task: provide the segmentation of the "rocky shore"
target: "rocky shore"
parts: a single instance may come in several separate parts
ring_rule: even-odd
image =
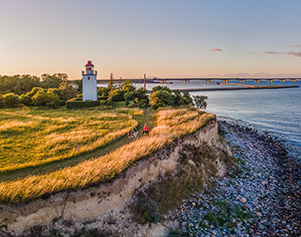
[[[300,163],[296,162],[295,158],[289,155],[283,142],[266,132],[262,132],[238,121],[223,118],[220,122],[224,136],[228,143],[233,147],[234,155],[237,165],[232,168],[227,176],[220,180],[213,180],[211,185],[207,187],[203,192],[196,193],[179,208],[174,211],[170,214],[168,219],[178,222],[180,226],[178,230],[170,232],[170,236],[301,236],[301,216]]]

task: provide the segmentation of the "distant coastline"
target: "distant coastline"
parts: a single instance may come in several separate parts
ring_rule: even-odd
[[[182,92],[188,91],[189,92],[206,91],[218,91],[235,90],[243,90],[266,89],[273,89],[290,88],[297,88],[300,86],[287,86],[283,85],[285,86],[263,86],[245,87],[235,87],[217,88],[193,88],[177,89]]]

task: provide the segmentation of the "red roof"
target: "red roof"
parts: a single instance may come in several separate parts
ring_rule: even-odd
[[[87,61],[89,62],[85,65],[85,67],[90,66],[94,67],[94,66],[91,61]]]

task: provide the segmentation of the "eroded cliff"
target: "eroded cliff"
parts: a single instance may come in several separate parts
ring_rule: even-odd
[[[125,170],[123,174],[110,182],[101,184],[95,187],[84,190],[71,192],[63,192],[46,197],[24,204],[4,204],[0,206],[0,215],[2,222],[2,231],[7,235],[27,235],[34,234],[52,235],[56,233],[67,236],[74,235],[80,236],[91,232],[100,234],[118,236],[154,236],[165,235],[172,223],[164,223],[164,214],[177,205],[181,199],[185,198],[194,190],[201,188],[213,177],[225,175],[228,169],[232,164],[231,152],[227,144],[220,139],[218,132],[218,125],[216,121],[212,121],[195,133],[184,137],[171,143],[170,145],[147,157],[143,157],[134,165]],[[152,214],[142,208],[144,202],[153,204],[157,208],[153,214],[158,220],[150,220]],[[149,221],[156,222],[160,219],[162,224],[144,225]]]

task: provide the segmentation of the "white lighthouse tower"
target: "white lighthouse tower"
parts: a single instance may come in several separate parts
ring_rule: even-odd
[[[83,101],[97,101],[97,71],[94,71],[94,66],[91,61],[87,61],[89,62],[84,66],[86,67],[86,71],[82,71],[82,78],[83,96]]]

